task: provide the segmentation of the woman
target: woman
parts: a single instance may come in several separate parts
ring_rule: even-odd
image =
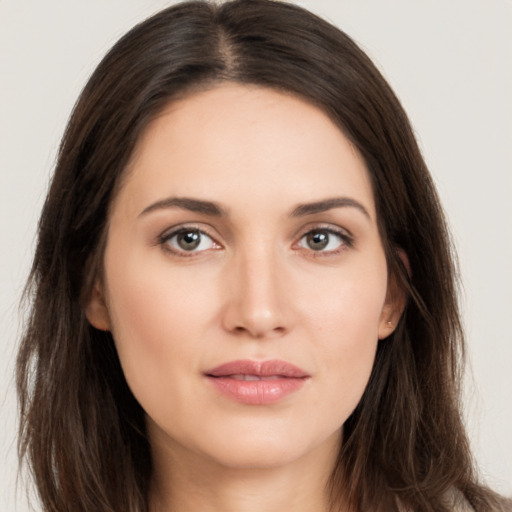
[[[405,115],[391,90],[365,55],[343,33],[301,9],[286,4],[254,0],[222,4],[186,3],[159,13],[124,36],[100,64],[81,95],[66,131],[52,185],[43,212],[31,281],[35,303],[19,355],[18,380],[22,414],[21,452],[28,456],[45,510],[316,510],[497,510],[505,504],[476,481],[458,406],[459,360],[462,343],[449,238],[436,194]]]

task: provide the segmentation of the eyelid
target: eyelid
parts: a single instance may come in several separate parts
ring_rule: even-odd
[[[354,245],[354,237],[350,231],[343,227],[329,223],[311,223],[306,226],[302,227],[295,237],[293,248],[312,253],[316,256],[329,255],[336,254]],[[171,249],[167,243],[172,237],[184,231],[191,230],[196,230],[202,234],[210,238],[216,246],[215,250],[225,247],[218,241],[219,235],[211,232],[215,231],[201,223],[196,223],[192,222],[175,225],[167,228],[156,237],[155,245],[160,245],[166,252],[183,257],[191,257],[198,256],[211,249],[190,252]],[[340,237],[344,243],[339,249],[327,251],[320,251],[308,250],[302,247],[297,247],[304,236],[315,231],[325,231]]]
[[[160,245],[165,252],[181,257],[191,257],[198,256],[210,250],[210,249],[199,251],[183,251],[172,248],[166,243],[175,236],[183,232],[190,231],[197,231],[203,235],[207,235],[217,247],[213,249],[215,250],[224,246],[217,240],[217,235],[212,234],[210,229],[205,228],[204,224],[190,223],[185,223],[183,224],[179,224],[168,228],[158,235],[156,239],[155,245]]]
[[[343,242],[342,247],[335,250],[327,251],[318,251],[310,250],[300,247],[298,248],[307,252],[314,253],[315,258],[316,257],[324,255],[326,256],[339,253],[341,251],[354,246],[354,235],[348,230],[339,226],[327,223],[313,223],[301,229],[297,237],[297,241],[293,244],[297,247],[301,240],[307,235],[312,232],[319,231],[324,231],[340,237]]]
[[[299,238],[311,232],[311,231],[322,230],[328,231],[334,233],[351,240],[354,240],[354,236],[350,230],[344,227],[328,222],[311,222],[301,228],[297,233],[296,237]]]

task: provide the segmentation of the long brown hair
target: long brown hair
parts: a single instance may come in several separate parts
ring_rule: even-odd
[[[395,95],[370,60],[346,34],[300,7],[267,0],[238,0],[218,6],[203,2],[188,2],[166,9],[134,28],[117,43],[98,66],[76,104],[61,145],[56,169],[40,220],[38,243],[27,291],[33,304],[18,356],[17,381],[21,411],[19,456],[28,459],[45,512],[146,512],[152,466],[143,410],[131,393],[124,378],[111,336],[92,327],[85,318],[83,304],[101,267],[109,209],[133,149],[148,122],[172,99],[221,81],[255,84],[293,93],[323,109],[357,147],[366,163],[373,185],[380,230],[390,271],[409,296],[408,304],[394,335],[379,344],[372,375],[359,405],[344,425],[342,448],[329,486],[334,510],[341,494],[347,496],[353,510],[392,511],[402,506],[415,511],[448,511],[451,497],[462,496],[479,512],[494,510],[498,505],[493,494],[477,484],[460,412],[459,395],[463,342],[456,293],[456,275],[450,239],[437,195],[406,116]],[[407,253],[410,269],[405,269],[397,249]]]

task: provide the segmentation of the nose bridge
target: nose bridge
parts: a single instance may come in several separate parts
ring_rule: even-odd
[[[228,329],[239,332],[245,332],[255,337],[260,337],[283,332],[287,329],[286,309],[287,305],[284,283],[284,270],[274,245],[261,243],[250,246],[246,249],[238,251],[234,257],[230,270],[231,292],[228,301],[226,319]]]

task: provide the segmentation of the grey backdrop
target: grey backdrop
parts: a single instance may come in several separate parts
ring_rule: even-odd
[[[298,2],[329,19],[360,42],[388,78],[409,114],[447,210],[458,248],[465,286],[463,300],[472,372],[466,383],[466,406],[468,429],[483,475],[494,488],[511,495],[512,489],[512,336],[509,322],[512,309],[512,0],[312,0]],[[16,499],[15,488],[17,469],[15,439],[16,406],[13,385],[13,366],[20,320],[17,304],[32,256],[36,223],[62,131],[74,101],[90,72],[113,42],[131,26],[171,2],[160,0],[0,0],[0,333],[0,512],[27,511],[23,488]]]

